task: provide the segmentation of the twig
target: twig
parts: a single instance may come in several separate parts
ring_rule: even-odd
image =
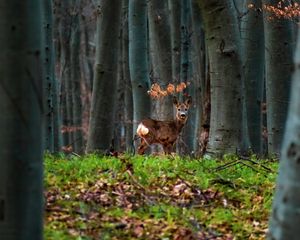
[[[242,160],[245,160],[250,162],[254,164],[256,164],[260,166],[266,170],[271,171],[269,172],[274,172],[274,171],[263,164],[257,162],[249,158],[244,156],[240,156],[241,161]]]
[[[244,161],[239,161],[240,163],[250,168],[256,172],[260,172],[259,171],[250,165],[243,162]]]
[[[215,169],[212,170],[215,171],[223,170],[230,167],[235,165],[238,164],[239,160],[235,160],[231,162],[230,162],[215,168]]]

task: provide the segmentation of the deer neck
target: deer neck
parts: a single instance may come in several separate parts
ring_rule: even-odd
[[[179,132],[177,133],[180,133],[182,129],[186,122],[186,120],[182,121],[184,120],[180,120],[176,118],[175,122],[177,131]]]

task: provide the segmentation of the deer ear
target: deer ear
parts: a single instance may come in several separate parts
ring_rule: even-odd
[[[190,106],[192,103],[192,97],[190,96],[186,99],[185,103],[186,105],[190,107]]]
[[[178,101],[176,96],[173,96],[173,103],[174,105],[178,105]]]

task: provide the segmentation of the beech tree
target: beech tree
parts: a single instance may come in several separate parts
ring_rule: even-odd
[[[154,81],[158,83],[163,86],[167,86],[171,82],[172,78],[172,66],[170,30],[170,20],[168,14],[168,6],[166,1],[156,0],[152,0],[148,2],[148,10],[149,34],[150,46],[152,46],[150,50],[151,52],[150,56],[151,56],[152,65],[154,76]],[[166,97],[156,101],[155,110],[155,118],[163,120],[168,120],[173,119],[173,105],[171,97]]]
[[[123,16],[124,23],[123,21],[122,38],[122,62],[123,78],[125,82],[124,97],[125,106],[124,113],[125,136],[126,148],[127,151],[132,151],[132,147],[133,125],[133,103],[131,83],[129,68],[129,43],[128,20],[128,7],[129,2],[128,0],[124,0],[122,6],[123,12],[122,16]]]
[[[204,24],[205,38],[207,45],[210,65],[211,95],[211,108],[210,131],[208,147],[208,151],[213,154],[235,153],[241,147],[242,135],[242,86],[241,82],[242,80],[241,46],[237,18],[233,8],[233,4],[231,0],[224,0],[220,1],[214,0],[198,1],[201,11]]]
[[[117,0],[113,0],[109,1],[105,0],[100,0],[101,11],[99,14],[97,21],[97,30],[96,59],[94,77],[90,118],[89,132],[86,152],[92,152],[97,150],[104,151],[109,149],[112,141],[113,135],[115,105],[118,62],[118,42],[121,19],[121,2]]]
[[[287,239],[295,240],[299,238],[299,228],[300,220],[299,216],[300,200],[299,198],[300,194],[299,182],[300,184],[300,177],[299,173],[300,169],[299,161],[300,153],[300,80],[300,34],[298,31],[298,40],[297,49],[295,55],[295,70],[293,74],[291,97],[289,105],[287,121],[285,125],[285,130],[279,170],[279,175],[277,179],[277,184],[275,197],[273,202],[272,213],[269,228],[269,234],[268,239],[284,240]]]
[[[0,122],[1,126],[0,131],[0,211],[0,233],[1,239],[14,240],[43,239],[43,222],[42,218],[43,208],[43,143],[42,134],[44,127],[43,121],[44,117],[43,98],[43,74],[44,62],[42,43],[42,29],[41,0],[12,0],[0,2],[0,27],[1,31],[0,40],[1,49],[0,58]]]
[[[59,109],[58,94],[58,83],[57,79],[55,75],[55,55],[53,39],[53,13],[52,11],[53,7],[52,0],[42,0],[43,14],[43,25],[44,33],[45,37],[43,45],[45,53],[44,63],[45,67],[45,78],[44,85],[46,97],[46,107],[45,111],[46,115],[45,130],[45,149],[51,152],[59,152],[61,148],[62,144],[61,133],[60,128],[61,122]]]
[[[264,49],[265,45],[264,41],[263,18],[261,0],[247,0],[247,6],[251,4],[255,5],[258,9],[248,9],[247,13],[244,16],[241,25],[241,31],[243,43],[243,64],[245,84],[245,97],[247,113],[247,123],[251,150],[255,153],[262,153],[262,108],[264,85]]]
[[[70,74],[72,86],[72,117],[73,115],[72,123],[73,131],[74,131],[73,135],[72,144],[74,147],[74,151],[78,153],[83,153],[84,151],[82,131],[82,112],[81,89],[81,77],[80,70],[81,72],[80,63],[80,15],[80,0],[72,0],[72,4],[74,11],[75,9],[74,15],[72,18],[72,24],[70,42],[70,56],[71,72]]]
[[[129,3],[129,10],[128,14],[129,22],[129,65],[131,81],[132,88],[133,102],[133,129],[135,130],[139,121],[146,117],[150,116],[150,111],[151,107],[150,103],[150,99],[147,93],[150,87],[149,73],[148,68],[148,57],[147,24],[147,4],[146,0],[130,0]]]
[[[267,113],[268,146],[268,154],[279,154],[284,131],[284,124],[286,120],[289,98],[291,75],[292,73],[293,59],[292,59],[294,47],[292,31],[292,22],[287,19],[274,17],[273,13],[268,11],[264,11],[264,23],[265,45],[265,66]],[[269,5],[276,6],[280,0],[273,1],[269,0],[262,0],[263,5]]]

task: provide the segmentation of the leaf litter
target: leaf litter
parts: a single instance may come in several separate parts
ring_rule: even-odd
[[[103,166],[99,165],[99,169],[89,177],[83,179],[75,177],[71,180],[61,180],[53,181],[53,171],[46,172],[46,180],[51,179],[45,190],[45,230],[45,239],[54,239],[55,231],[61,231],[65,239],[178,239],[264,239],[267,231],[267,220],[269,212],[259,213],[265,199],[261,191],[259,195],[253,194],[251,187],[247,193],[244,189],[238,190],[218,182],[213,184],[215,175],[210,175],[212,185],[204,187],[197,183],[194,176],[185,177],[188,169],[182,169],[182,174],[175,173],[171,175],[166,172],[149,180],[144,185],[136,171],[137,165],[122,162],[120,169],[115,170],[103,171]],[[112,158],[105,161],[120,161]],[[243,182],[236,181],[237,187]],[[76,170],[72,169],[72,173],[76,175]],[[143,161],[151,161],[150,158]]]

